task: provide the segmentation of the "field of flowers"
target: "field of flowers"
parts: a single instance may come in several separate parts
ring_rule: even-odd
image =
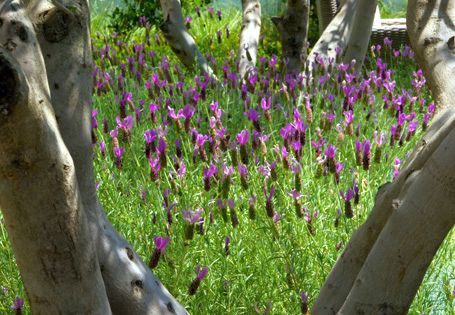
[[[189,72],[179,64],[159,33],[141,17],[136,31],[127,35],[93,30],[93,49],[95,64],[93,72],[94,92],[92,119],[95,169],[99,196],[112,222],[129,241],[174,296],[193,314],[297,314],[311,307],[325,278],[353,232],[367,217],[379,187],[396,176],[410,151],[431,122],[435,112],[422,72],[415,65],[411,48],[393,49],[390,42],[372,47],[368,53],[363,77],[352,73],[352,65],[319,61],[310,72],[305,70],[298,76],[285,75],[282,70],[285,62],[274,55],[261,55],[256,70],[244,83],[237,75],[236,52],[238,14],[209,8],[193,11],[187,22],[208,58],[219,80]],[[410,314],[449,314],[454,311],[455,256],[453,252],[454,236],[453,230],[435,258],[415,299]],[[24,294],[4,227],[0,223],[0,286],[0,312],[8,312],[15,297]],[[268,44],[266,35],[261,45]]]

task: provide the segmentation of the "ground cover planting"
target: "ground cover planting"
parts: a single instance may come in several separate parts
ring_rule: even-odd
[[[217,79],[187,71],[177,62],[160,34],[141,16],[137,30],[127,35],[93,29],[93,52],[95,60],[93,72],[94,94],[92,118],[92,137],[98,193],[111,221],[140,254],[174,296],[193,314],[299,314],[310,309],[326,277],[346,242],[368,215],[379,187],[397,176],[409,153],[431,122],[435,112],[422,72],[414,63],[412,50],[408,47],[393,49],[390,41],[370,48],[362,75],[353,74],[353,65],[320,60],[311,68],[308,63],[300,75],[285,75],[282,70],[287,62],[261,48],[257,69],[244,81],[239,79],[235,42],[239,15],[209,7],[192,11],[186,20],[210,62]],[[448,314],[454,310],[454,239],[452,231],[436,256],[410,310],[411,314]],[[0,225],[1,273],[0,311],[12,313],[11,307],[24,308],[16,297],[23,297],[24,293],[3,225]],[[262,38],[262,46],[266,45],[268,38],[266,33]]]

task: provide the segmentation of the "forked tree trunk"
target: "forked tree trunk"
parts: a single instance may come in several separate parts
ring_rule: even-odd
[[[309,8],[310,4],[308,0],[288,0],[286,13],[282,16],[278,17],[272,17],[272,20],[281,36],[282,50],[282,58],[287,59],[286,70],[287,73],[299,73],[303,62],[306,58],[307,41],[309,17]]]
[[[198,49],[195,40],[188,31],[184,23],[180,0],[160,0],[163,13],[163,19],[164,21],[160,28],[172,50],[187,68],[192,69],[198,69],[204,73],[207,73],[212,76],[213,72],[207,61]]]
[[[97,200],[93,178],[92,151],[90,132],[92,58],[90,49],[88,3],[84,1],[42,1],[26,2],[24,9],[18,1],[3,3],[0,37],[7,43],[0,51],[0,77],[12,77],[16,80],[0,82],[0,109],[3,114],[0,118],[0,204],[33,312],[37,314],[69,313],[88,314],[129,314],[187,314],[183,308],[158,281],[129,245],[112,227]]]
[[[339,11],[326,28],[317,42],[314,46],[308,58],[310,68],[316,60],[316,58],[321,58],[325,60],[335,60],[337,56],[336,51],[337,48],[344,50],[348,42],[354,23],[353,17],[355,13],[357,2],[356,0],[346,0],[342,5]]]
[[[244,78],[256,65],[258,46],[261,24],[261,6],[259,0],[242,0],[243,21],[240,36],[239,67],[239,73],[241,78]]]
[[[378,2],[377,0],[358,0],[358,2],[354,17],[353,16],[355,26],[352,30],[347,46],[343,61],[345,63],[349,63],[353,60],[356,60],[355,69],[358,73],[362,67],[369,43]]]
[[[81,201],[75,169],[71,156],[62,140],[57,124],[51,102],[44,61],[33,27],[33,22],[28,15],[27,8],[23,9],[18,1],[2,2],[0,37],[5,44],[0,49],[0,108],[0,205],[16,258],[32,309],[35,314],[110,314],[110,309],[104,286],[96,253],[96,248],[89,231],[86,214]],[[85,299],[81,296],[91,297]]]
[[[378,193],[372,212],[367,220],[352,237],[326,281],[311,311],[315,314],[354,314],[358,313],[371,314],[403,314],[407,312],[428,267],[439,246],[455,223],[455,213],[453,205],[455,200],[455,110],[449,96],[453,93],[453,82],[447,76],[445,82],[439,79],[448,73],[441,67],[432,72],[427,72],[427,79],[440,85],[435,95],[440,107],[449,107],[440,113],[412,154],[398,178],[394,182],[383,187]],[[454,10],[454,1],[439,1],[432,3],[421,0],[410,0],[408,6],[408,19],[415,17],[414,24],[415,30],[433,30],[430,38],[440,38],[444,41]],[[440,49],[431,50],[432,59],[423,59],[422,66],[427,68],[434,60],[450,64],[450,59],[441,43]],[[422,56],[428,45],[428,40],[420,38],[415,46],[415,38],[411,37],[416,53]],[[415,11],[416,7],[419,11],[416,18]],[[433,14],[440,18],[430,18]]]

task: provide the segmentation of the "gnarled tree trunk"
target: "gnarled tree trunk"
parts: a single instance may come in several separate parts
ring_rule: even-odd
[[[282,58],[287,59],[286,70],[287,73],[299,73],[302,64],[306,57],[306,56],[309,16],[309,8],[310,4],[308,0],[288,0],[286,13],[282,16],[278,17],[272,17],[272,20],[281,36],[282,50]]]
[[[97,200],[93,176],[90,115],[91,111],[91,80],[92,60],[89,37],[89,14],[87,1],[16,1],[2,2],[0,33],[1,43],[7,43],[0,48],[0,70],[2,78],[11,76],[11,80],[0,82],[0,138],[0,204],[27,293],[34,314],[72,313],[83,314],[156,314],[187,314],[183,308],[158,281],[129,245],[112,227]]]
[[[242,0],[243,19],[241,33],[240,32],[239,71],[240,77],[244,78],[255,66],[257,58],[258,45],[261,23],[261,6],[259,0]]]
[[[171,48],[174,52],[187,68],[192,69],[196,68],[205,73],[212,75],[213,72],[207,61],[198,49],[195,40],[188,31],[184,23],[180,0],[160,0],[163,13],[164,22],[161,26],[161,30]]]
[[[444,67],[434,68],[433,72],[427,72],[427,79],[439,85],[434,92],[439,106],[448,108],[440,113],[410,157],[404,169],[393,183],[388,184],[379,191],[372,212],[367,220],[352,237],[326,281],[313,307],[313,314],[353,314],[357,313],[374,314],[403,314],[407,312],[428,267],[439,246],[455,223],[455,212],[453,207],[455,195],[455,113],[450,97],[454,87]],[[408,4],[408,23],[413,23],[411,39],[422,66],[427,69],[436,60],[449,66],[451,59],[442,43],[451,37],[447,31],[451,26],[455,0],[430,2],[421,0],[410,0]],[[436,39],[436,49],[429,49],[430,40],[425,37]]]

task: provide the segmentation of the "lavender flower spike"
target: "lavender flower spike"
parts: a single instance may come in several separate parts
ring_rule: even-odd
[[[149,263],[149,268],[154,269],[158,264],[159,260],[161,256],[164,252],[168,244],[170,239],[167,235],[167,237],[156,236],[154,239],[155,249],[153,254]]]
[[[196,292],[201,282],[206,276],[208,272],[208,267],[203,267],[202,269],[200,265],[198,265],[196,271],[197,275],[195,279],[192,282],[189,288],[189,295],[193,295],[197,293]]]

